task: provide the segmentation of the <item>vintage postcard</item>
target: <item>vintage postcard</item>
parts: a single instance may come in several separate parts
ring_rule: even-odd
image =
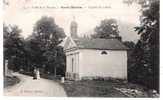
[[[4,56],[3,58],[4,96],[19,96],[64,97],[86,97],[131,98],[159,98],[160,90],[159,79],[160,75],[159,58],[160,54],[159,51],[160,45],[159,41],[160,33],[160,0],[3,0],[3,50]]]

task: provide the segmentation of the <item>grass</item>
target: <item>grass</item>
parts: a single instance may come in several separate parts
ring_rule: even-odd
[[[4,79],[4,88],[11,86],[12,86],[19,83],[20,81],[20,79],[15,76],[11,77],[9,76],[5,76]]]
[[[126,97],[148,97],[147,94],[146,88],[142,86],[136,84],[128,83],[122,81],[110,80],[105,81],[103,80],[82,80],[80,81],[64,81],[66,82],[62,84],[69,98],[70,97],[123,97],[121,98]],[[138,93],[133,95],[133,93],[125,93],[118,90],[115,88],[122,88],[131,89],[135,89],[142,92],[142,94]]]
[[[87,80],[83,81],[70,81],[66,82],[63,84],[62,84],[66,92],[69,97],[127,97],[127,96],[119,91],[118,91],[115,89],[114,88],[116,84],[112,82],[106,81],[100,81],[90,80]]]

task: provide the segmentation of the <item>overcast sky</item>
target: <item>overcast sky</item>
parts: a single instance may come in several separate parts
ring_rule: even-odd
[[[9,6],[4,6],[4,23],[8,25],[9,24],[15,24],[19,26],[23,31],[21,34],[25,37],[29,36],[32,32],[34,24],[38,20],[43,16],[50,16],[54,17],[56,24],[57,24],[65,30],[66,35],[69,35],[69,31],[70,23],[73,19],[73,16],[75,16],[76,21],[78,24],[78,34],[80,35],[87,34],[91,34],[94,27],[100,23],[100,21],[106,18],[114,18],[118,20],[123,23],[127,24],[128,26],[124,27],[126,26],[121,27],[120,25],[121,30],[120,30],[121,34],[125,39],[126,40],[134,40],[138,38],[138,37],[131,28],[139,24],[140,9],[138,5],[134,4],[130,6],[127,5],[122,3],[122,0],[6,0],[9,1]],[[65,9],[61,9],[60,7],[63,6],[65,7],[76,6],[84,7],[80,9],[69,9],[71,8]],[[89,8],[87,7],[98,7],[96,8]],[[121,31],[122,30],[125,30],[125,33]],[[37,8],[35,7],[43,7],[41,8]],[[47,6],[49,7],[51,8],[47,8]],[[108,8],[103,8],[106,7]]]

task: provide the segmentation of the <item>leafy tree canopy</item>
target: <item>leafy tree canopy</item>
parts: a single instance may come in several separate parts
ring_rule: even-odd
[[[95,30],[94,28],[95,34],[92,35],[93,38],[107,38],[105,39],[116,37],[120,37],[119,34],[118,25],[116,20],[114,19],[106,19],[102,20],[99,26],[96,26]]]
[[[16,54],[22,53],[23,47],[22,48],[23,44],[23,39],[20,35],[20,33],[23,31],[17,27],[19,26],[13,25],[12,27],[11,25],[9,26],[3,25],[4,43],[4,55],[6,59],[9,59],[13,56],[19,56]]]
[[[64,59],[64,54],[63,50],[57,50],[60,48],[58,44],[61,43],[62,40],[65,36],[65,34],[62,28],[61,28],[57,25],[52,17],[48,17],[44,16],[39,20],[37,21],[34,27],[32,36],[30,36],[29,43],[28,41],[30,47],[31,55],[31,61],[34,65],[36,67],[44,67],[46,71],[53,72],[56,74],[56,67],[65,67],[61,64],[64,63],[66,62],[60,59]],[[63,54],[62,58],[61,56],[60,58],[58,54]]]
[[[159,8],[160,4],[159,0],[136,0],[138,1],[142,1],[138,4],[140,4],[142,8],[141,9],[142,15],[140,16],[140,20],[141,24],[137,27],[135,28],[137,32],[140,36],[140,40],[137,43],[133,52],[134,65],[131,72],[130,76],[135,76],[131,78],[136,80],[133,80],[138,83],[140,83],[150,88],[158,90],[159,93],[159,41],[160,17],[160,10]],[[134,0],[128,0],[134,2],[136,1]],[[136,3],[138,3],[137,1]]]
[[[41,35],[45,37],[43,38],[56,38],[54,39],[64,38],[66,36],[63,29],[61,28],[57,25],[56,26],[54,19],[52,17],[48,17],[44,16],[39,20],[37,21],[34,27],[33,32],[35,34],[40,36]]]
[[[125,41],[122,43],[130,49],[134,49],[135,47],[135,43],[131,41]]]
[[[14,70],[19,70],[21,66],[25,65],[24,64],[24,53],[25,55],[24,48],[24,40],[20,35],[21,31],[22,30],[17,27],[19,26],[13,25],[14,26],[9,25],[9,26],[4,25],[3,27],[4,45],[3,43],[4,47],[4,60],[8,60],[9,64],[8,68]]]

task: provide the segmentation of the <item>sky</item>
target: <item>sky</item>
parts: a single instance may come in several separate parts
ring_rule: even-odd
[[[40,19],[43,16],[50,16],[54,18],[56,24],[63,28],[65,32],[69,37],[70,33],[70,24],[73,19],[75,16],[75,20],[78,24],[78,35],[81,36],[85,34],[92,34],[93,32],[92,30],[98,25],[99,25],[101,20],[106,19],[113,18],[117,19],[120,23],[119,30],[120,28],[120,34],[124,40],[137,40],[139,37],[134,31],[133,27],[138,25],[139,23],[140,9],[139,5],[135,4],[128,6],[127,4],[123,4],[121,0],[7,0],[9,3],[8,7],[4,5],[3,10],[3,16],[4,22],[7,26],[8,24],[13,25],[19,25],[17,26],[23,30],[21,34],[24,38],[28,37],[32,32],[34,24],[35,26],[36,21]],[[83,7],[81,8],[69,8],[73,6],[74,7]],[[62,7],[67,7],[65,8],[60,8]]]

